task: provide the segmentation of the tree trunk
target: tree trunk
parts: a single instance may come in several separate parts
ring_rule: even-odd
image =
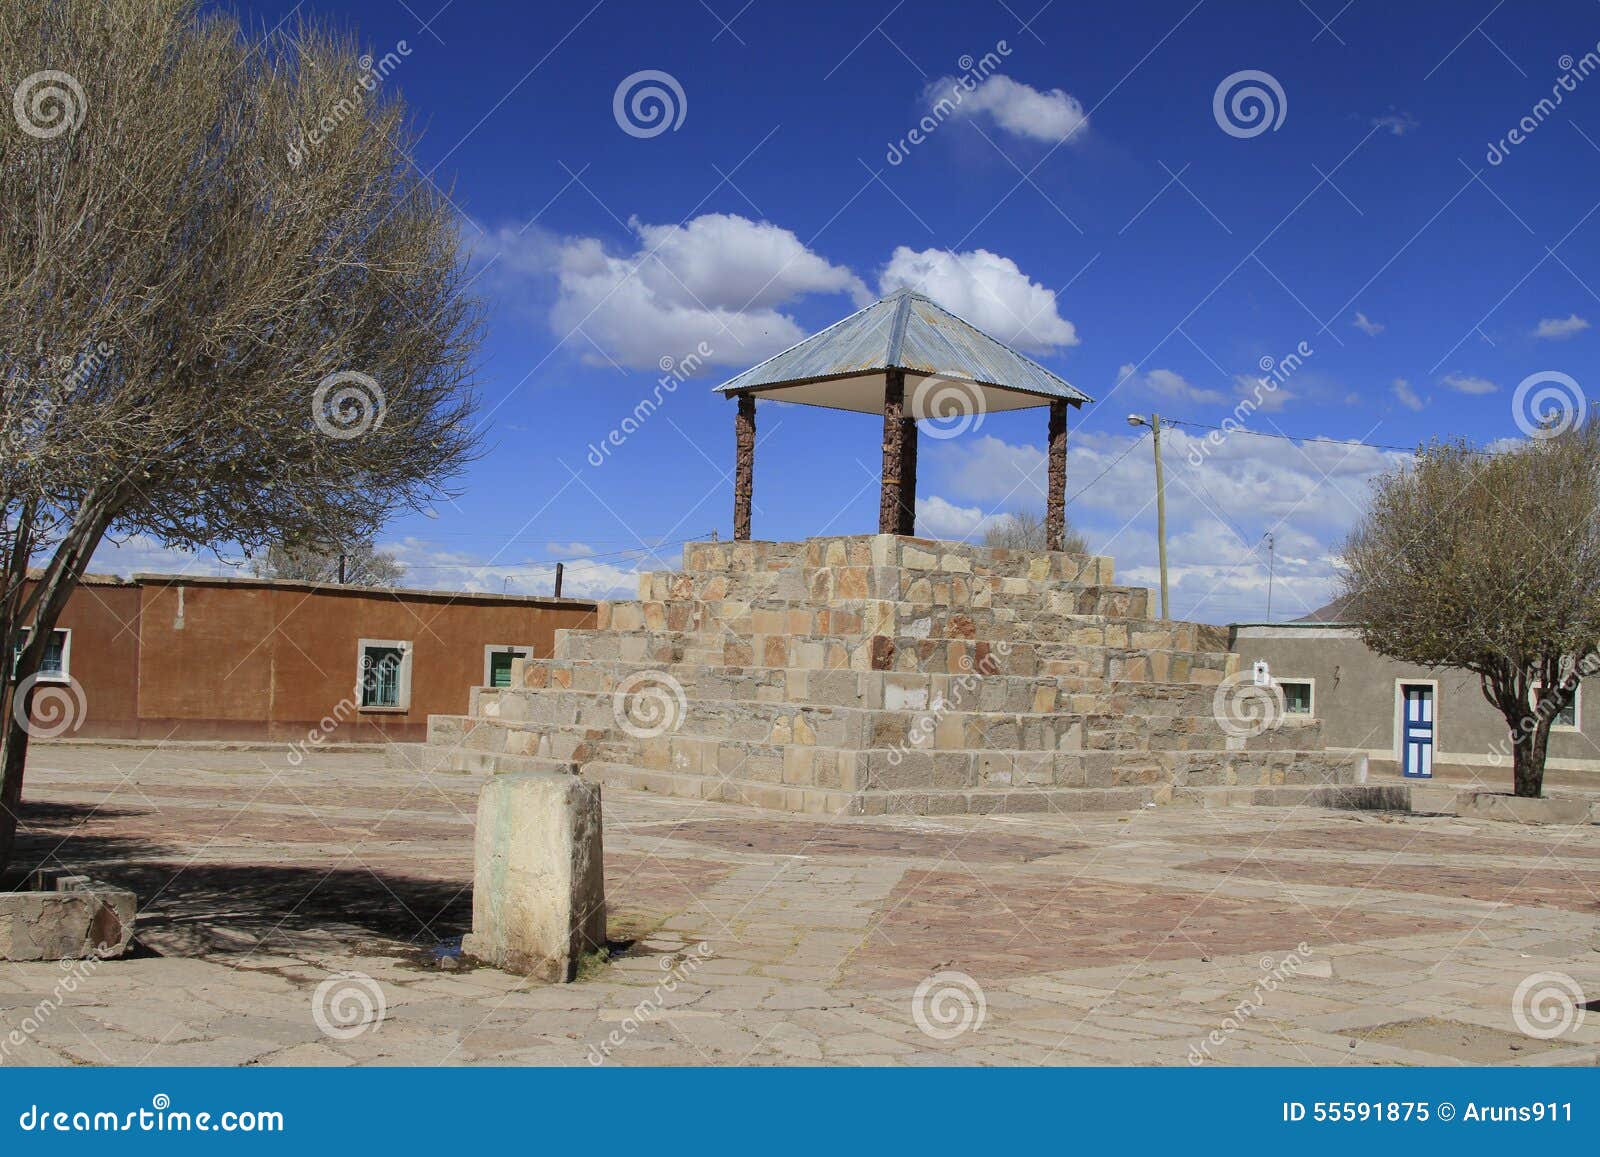
[[[28,626],[32,631],[13,672],[11,654],[0,655],[0,767],[0,873],[9,867],[14,848],[29,737],[27,729],[35,684],[29,677],[37,673],[61,613],[80,580],[111,521],[111,507],[98,501],[84,504],[83,520],[64,537],[29,595],[4,607],[8,620],[0,623],[0,641],[14,638],[17,627]],[[25,558],[20,573],[5,576],[19,588],[26,582]],[[10,615],[17,615],[21,622],[9,620]]]
[[[1514,794],[1519,797],[1536,798],[1541,797],[1548,736],[1548,726],[1542,723],[1531,730],[1513,729],[1513,758]]]
[[[12,711],[12,694],[15,684],[7,688],[7,694],[0,696],[0,706],[5,707],[5,716],[0,722],[0,873],[10,866],[15,844],[29,734],[18,722]]]

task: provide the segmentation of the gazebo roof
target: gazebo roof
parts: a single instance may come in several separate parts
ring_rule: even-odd
[[[716,387],[724,395],[748,393],[778,400],[867,413],[883,412],[886,370],[905,370],[905,414],[917,418],[935,416],[931,408],[945,390],[916,388],[927,379],[945,379],[971,384],[980,411],[1024,409],[1064,400],[1076,406],[1092,399],[1063,379],[914,291],[902,288]]]

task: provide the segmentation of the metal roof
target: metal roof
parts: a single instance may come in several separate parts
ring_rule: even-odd
[[[944,379],[973,384],[979,411],[1027,408],[1063,399],[1077,406],[1092,399],[1071,384],[916,292],[902,288],[718,386],[715,391],[727,394],[750,392],[783,400],[867,412],[882,411],[884,372],[892,368],[907,371],[908,400],[913,397],[912,387],[922,381]],[[925,409],[920,403],[911,403],[914,411]]]

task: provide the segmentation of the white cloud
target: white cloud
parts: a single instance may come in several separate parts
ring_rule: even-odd
[[[1160,397],[1175,400],[1202,403],[1222,403],[1228,400],[1227,395],[1220,391],[1198,387],[1189,382],[1178,373],[1169,369],[1159,368],[1140,374],[1134,364],[1128,362],[1119,368],[1115,387],[1129,385]]]
[[[227,561],[223,562],[210,552],[192,553],[163,547],[156,540],[143,535],[134,535],[121,541],[104,540],[96,551],[88,568],[91,573],[117,575],[125,578],[137,573],[183,574],[236,576],[249,574],[248,566],[237,566],[241,558],[236,551],[223,554]]]
[[[1414,411],[1421,411],[1425,404],[1421,398],[1404,378],[1398,378],[1393,381],[1392,391],[1401,404]]]
[[[1459,392],[1471,395],[1482,395],[1495,392],[1500,388],[1497,384],[1485,378],[1452,373],[1441,379],[1442,383]]]
[[[964,507],[958,506],[939,496],[916,499],[916,520],[919,533],[943,539],[965,539],[978,533],[986,518],[985,512],[978,506]]]
[[[1402,136],[1419,126],[1419,122],[1407,113],[1399,112],[1391,112],[1382,116],[1372,118],[1371,123],[1374,127],[1385,129],[1395,136]]]
[[[998,340],[1033,353],[1080,344],[1074,324],[1060,315],[1056,292],[1030,280],[1011,259],[982,249],[959,253],[934,248],[918,252],[902,245],[895,249],[879,281],[882,294],[906,286],[923,293]]]
[[[575,541],[568,543],[560,543],[554,542],[546,544],[546,553],[553,555],[560,555],[570,557],[586,557],[594,555],[595,551],[592,547],[584,543]]]
[[[407,566],[404,584],[411,587],[486,593],[550,594],[554,589],[555,562],[484,557],[473,552],[442,549],[426,539],[408,537],[398,541],[379,544]],[[675,569],[681,560],[681,547],[673,547],[658,553],[641,550],[613,560],[597,561],[582,559],[564,564],[563,595],[588,598],[635,598],[640,571]]]
[[[1352,325],[1369,336],[1375,336],[1383,332],[1385,328],[1383,324],[1370,320],[1363,312],[1357,311],[1352,320]]]
[[[1566,339],[1590,328],[1590,322],[1574,313],[1565,318],[1545,318],[1540,320],[1532,335],[1537,338],[1555,340]]]
[[[1260,375],[1236,374],[1234,378],[1235,393],[1241,400],[1248,399],[1253,403],[1254,409],[1269,413],[1281,411],[1287,403],[1297,396],[1286,389],[1282,383],[1274,383],[1272,378]]]
[[[805,330],[779,308],[809,294],[848,294],[860,305],[869,298],[865,285],[850,271],[809,250],[791,230],[730,214],[705,214],[680,225],[655,225],[629,220],[639,247],[624,255],[612,254],[598,238],[560,237],[503,229],[473,241],[474,251],[498,285],[520,288],[529,277],[555,278],[555,299],[548,316],[553,331],[580,350],[583,359],[601,365],[612,359],[628,368],[655,368],[665,356],[679,361],[705,344],[707,364],[750,366],[806,337]]]
[[[1001,129],[1016,136],[1041,141],[1064,141],[1070,138],[1085,139],[1088,122],[1087,113],[1079,100],[1061,89],[1042,91],[1002,75],[991,75],[968,92],[957,78],[947,77],[932,82],[924,92],[928,106],[937,113],[941,108],[949,110],[943,116],[987,116]]]
[[[1211,444],[1204,433],[1176,427],[1163,432],[1169,538],[1169,572],[1175,615],[1216,622],[1260,620],[1265,614],[1267,559],[1261,536],[1270,529],[1276,537],[1273,613],[1275,619],[1299,617],[1327,601],[1335,585],[1334,554],[1368,498],[1370,480],[1410,457],[1346,442],[1299,443],[1239,434]],[[1068,464],[1068,516],[1099,551],[1117,559],[1117,582],[1155,587],[1158,582],[1154,502],[1154,468],[1149,443],[1132,448],[1133,433],[1073,433]],[[1040,447],[1012,444],[987,436],[943,443],[924,453],[924,472],[954,507],[974,504],[983,515],[1028,506],[1044,510],[1045,457]]]

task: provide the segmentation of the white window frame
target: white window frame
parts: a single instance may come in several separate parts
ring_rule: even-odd
[[[1290,712],[1285,702],[1284,712],[1286,716],[1292,714],[1298,717],[1315,719],[1317,703],[1316,698],[1316,682],[1315,678],[1293,676],[1283,677],[1272,675],[1273,683],[1281,689],[1281,685],[1287,683],[1306,684],[1310,690],[1309,707],[1306,713]]]
[[[410,708],[414,650],[411,640],[358,639],[357,658],[356,687],[359,712],[378,714],[403,714],[409,712]],[[373,648],[397,649],[402,653],[402,659],[398,673],[397,705],[368,705],[364,703],[366,680],[366,659],[368,650]]]
[[[483,673],[483,687],[487,688],[492,686],[492,657],[497,654],[509,653],[515,658],[534,658],[534,650],[532,646],[511,644],[490,644],[484,646]]]
[[[64,635],[61,653],[61,674],[38,674],[37,683],[67,684],[71,682],[71,650],[72,628],[53,628],[53,634]],[[21,638],[18,649],[13,656],[12,672],[14,673],[21,651],[26,649],[33,627],[23,627],[21,631]]]
[[[1550,730],[1554,732],[1577,733],[1582,731],[1582,682],[1575,689],[1571,708],[1573,713],[1574,723],[1570,725],[1552,721]],[[1533,686],[1535,693],[1534,705],[1537,710],[1538,695],[1542,693],[1544,688],[1542,681],[1536,681]]]

